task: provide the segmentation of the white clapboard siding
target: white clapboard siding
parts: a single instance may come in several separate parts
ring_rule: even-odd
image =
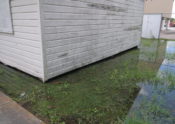
[[[141,35],[142,15],[143,17],[144,0],[61,0],[63,1],[55,0],[41,0],[41,12],[42,34],[43,41],[44,45],[45,65],[46,74],[45,77],[46,80],[59,75],[75,69],[111,56],[123,51],[134,47],[138,45]],[[19,18],[17,14],[15,18]]]
[[[0,62],[4,63],[11,66],[21,70],[32,75],[41,78],[39,79],[44,79],[44,72],[42,52],[42,42],[41,37],[40,20],[39,1],[37,0],[10,0],[10,4],[12,16],[13,29],[14,33],[12,34],[4,33],[0,33]]]
[[[39,78],[45,81],[51,78],[75,69],[106,58],[131,48],[137,46],[140,40],[144,0],[68,0],[61,0],[63,1],[55,0],[10,0],[13,28],[14,34],[0,33],[0,62],[2,62]]]

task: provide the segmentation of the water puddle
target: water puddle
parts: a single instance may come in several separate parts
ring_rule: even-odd
[[[146,61],[147,62],[151,62],[152,64],[157,63],[162,61],[162,63],[159,68],[157,72],[157,76],[152,80],[144,82],[138,84],[141,89],[136,99],[135,100],[133,105],[129,112],[128,119],[127,117],[126,123],[133,123],[154,124],[175,124],[175,72],[175,42],[171,41],[166,42],[162,40],[162,43],[167,45],[162,45],[165,47],[164,58],[163,60],[159,58],[159,53],[158,51],[159,47],[157,47],[160,42],[155,42],[152,44],[148,46],[148,50],[146,47],[142,48],[141,49],[140,60]],[[157,57],[158,59],[160,61],[157,61]]]

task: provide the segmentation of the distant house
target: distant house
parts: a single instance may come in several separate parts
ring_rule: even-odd
[[[171,26],[171,22],[173,15],[173,6],[174,0],[145,0],[144,11],[145,16],[144,17],[146,18],[143,18],[148,20],[144,20],[144,23],[149,22],[149,24],[156,25],[157,23],[161,25],[158,26],[157,24],[156,28],[154,27],[150,27],[150,29],[149,33],[152,34],[152,32],[157,32],[156,38],[158,38],[160,35],[160,27],[162,31],[166,30]],[[156,20],[156,16],[159,16],[157,15],[161,15],[161,18],[158,20]],[[151,17],[152,19],[152,20],[150,19]],[[154,21],[155,20],[157,21]]]
[[[0,62],[9,65],[41,79],[44,81],[78,68],[103,59],[134,47],[138,45],[140,40],[142,19],[144,6],[144,0],[0,0]]]
[[[173,5],[174,0],[145,0],[144,13],[147,14],[163,14],[163,17],[167,18],[171,18],[172,15]]]

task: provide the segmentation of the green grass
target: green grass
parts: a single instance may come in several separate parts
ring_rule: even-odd
[[[154,40],[158,40],[161,41],[159,40],[170,41],[175,41],[175,39],[169,39],[161,38],[157,39],[153,38],[142,38],[142,40],[149,40],[147,41]]]
[[[59,123],[64,124],[111,124],[126,123],[123,122],[139,90],[137,83],[150,79],[155,77],[156,73],[159,68],[161,62],[161,57],[157,58],[158,60],[157,64],[153,64],[153,66],[145,65],[145,63],[139,60],[140,52],[138,49],[133,49],[108,59],[91,65],[56,78],[52,80],[45,84],[43,84],[38,80],[28,75],[23,73],[16,70],[0,64],[0,89],[11,97],[27,109],[43,120],[49,124],[55,124]],[[126,124],[130,124],[134,123],[133,120],[129,120]],[[151,46],[151,43],[145,43],[146,46]],[[146,52],[142,50],[142,54],[146,54]],[[140,124],[140,120],[135,120]]]

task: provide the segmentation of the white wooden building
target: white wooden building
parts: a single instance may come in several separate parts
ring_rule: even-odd
[[[9,65],[41,79],[44,81],[67,72],[111,56],[136,46],[139,44],[141,33],[142,18],[144,6],[144,0],[0,0],[0,62]]]

